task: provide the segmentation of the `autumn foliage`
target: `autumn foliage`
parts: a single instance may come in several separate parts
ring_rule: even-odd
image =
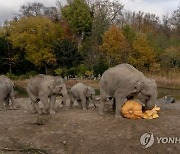
[[[31,3],[21,6],[19,11],[19,15],[15,16],[11,21],[6,21],[0,28],[0,73],[6,74],[7,73],[22,74],[33,71],[39,73],[46,73],[62,75],[77,75],[81,76],[88,72],[96,76],[103,73],[107,68],[122,63],[130,63],[135,67],[142,71],[153,73],[158,73],[167,68],[175,72],[179,72],[180,68],[180,21],[180,7],[173,11],[170,16],[164,16],[162,20],[154,14],[146,13],[141,11],[137,12],[132,12],[125,10],[123,5],[119,1],[101,0],[97,1],[75,0],[72,1],[68,0],[67,3],[61,4],[61,0],[56,7],[46,7],[42,4],[38,3]]]
[[[108,59],[110,65],[114,59],[116,63],[119,62],[124,62],[127,60],[125,59],[128,51],[128,44],[125,37],[124,36],[120,28],[116,25],[112,25],[104,34],[102,38],[102,45],[100,47],[100,51],[104,52]]]

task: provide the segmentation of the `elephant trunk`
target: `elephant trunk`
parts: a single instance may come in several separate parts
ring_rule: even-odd
[[[158,92],[154,91],[153,95],[151,95],[149,99],[148,99],[146,104],[145,105],[145,109],[150,110],[154,108],[157,101],[157,93]]]
[[[152,110],[150,109],[154,108],[155,104],[157,100],[157,96],[156,92],[152,95],[146,96],[145,94],[141,93],[138,94],[138,97],[140,101],[144,104],[143,109],[144,110]]]
[[[150,110],[154,108],[155,106],[155,104],[157,100],[153,95],[149,100],[149,102],[148,100],[145,106],[145,109],[148,110]]]
[[[95,96],[92,96],[91,100],[93,104],[94,108],[96,108],[96,100]]]

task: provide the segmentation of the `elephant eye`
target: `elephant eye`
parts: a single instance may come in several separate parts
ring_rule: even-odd
[[[147,99],[150,99],[151,96],[149,95],[148,94]]]
[[[62,86],[59,86],[60,91],[62,88]]]

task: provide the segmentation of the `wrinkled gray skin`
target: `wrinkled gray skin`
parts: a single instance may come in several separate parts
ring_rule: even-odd
[[[3,75],[1,75],[0,78],[0,108],[3,110],[5,110],[9,108],[10,106],[10,102],[11,100],[11,104],[12,108],[15,108],[14,90],[14,85],[12,81],[7,77]]]
[[[90,100],[94,105],[94,107],[96,107],[95,102],[96,101],[95,96],[95,90],[89,86],[86,85],[82,83],[78,83],[72,87],[70,91],[70,108],[72,108],[74,102],[77,100],[79,107],[85,110],[88,109],[89,105]]]
[[[99,110],[99,114],[103,116],[104,109],[104,105],[108,98],[110,97],[114,99],[115,113],[115,117],[118,118],[122,118],[121,114],[120,116],[120,111],[123,104],[127,99],[133,99],[136,94],[139,99],[144,105],[143,109],[152,109],[155,105],[157,98],[157,86],[155,81],[144,76],[142,72],[139,71],[132,66],[128,64],[120,64],[116,66],[109,69],[104,72],[101,78],[100,83],[100,92],[101,100]]]
[[[35,113],[42,114],[42,113],[46,114],[50,112],[50,114],[55,114],[55,108],[56,96],[59,95],[63,97],[63,101],[62,104],[65,105],[66,103],[67,95],[67,91],[66,86],[62,78],[63,77],[56,76],[52,76],[40,74],[31,79],[28,84],[27,88],[27,92],[31,100],[32,109],[31,109],[33,113]],[[41,110],[39,107],[38,102],[41,101],[44,106],[45,107]]]

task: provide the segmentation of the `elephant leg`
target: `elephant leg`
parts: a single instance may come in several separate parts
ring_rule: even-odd
[[[75,99],[73,95],[71,93],[70,96],[70,104],[69,108],[73,109],[71,108],[73,108],[73,104],[75,101]]]
[[[14,96],[14,90],[12,89],[9,97],[11,101],[11,104],[12,108],[17,108],[15,106],[16,104]]]
[[[131,87],[127,88],[129,89],[123,88],[121,88],[117,89],[114,95],[115,100],[116,104],[115,115],[116,118],[122,118],[123,117],[120,113],[122,106],[125,101],[127,101],[127,95],[128,97],[131,93]]]
[[[32,101],[31,104],[31,111],[32,113],[36,113],[37,112],[40,116],[42,114],[42,110],[39,108],[38,101],[34,101],[36,102]]]
[[[5,100],[0,100],[0,110],[5,110],[4,101]]]
[[[52,95],[51,97],[50,95],[50,114],[55,114],[55,108],[56,96]]]
[[[61,104],[65,106],[66,105],[67,95],[68,94],[64,94],[62,97],[62,101]]]
[[[86,105],[86,98],[81,98],[82,106],[83,110],[87,110]]]
[[[116,104],[115,107],[116,105],[115,112],[115,117],[118,118],[122,118],[122,115],[120,114],[121,108],[123,104],[126,99],[126,98],[121,97],[119,96],[115,96],[115,100]]]
[[[9,96],[8,96],[4,99],[5,105],[5,109],[9,109]]]
[[[48,114],[50,109],[50,105],[48,101],[48,96],[40,95],[40,99],[44,107],[42,110],[44,114]]]
[[[105,102],[108,100],[105,98],[101,98],[99,109],[99,113],[98,111],[99,115],[103,115],[104,113],[104,108]]]
[[[106,93],[103,88],[100,88],[100,92],[101,100],[100,100],[99,113],[98,111],[99,115],[103,115],[104,113],[104,107],[106,100],[107,102],[107,97]]]
[[[89,98],[87,99],[86,100],[86,108],[88,109],[89,108],[89,104],[90,102]]]
[[[27,92],[29,96],[31,101],[31,105],[30,108],[32,113],[36,113],[36,111],[39,115],[42,114],[42,113],[41,109],[40,109],[38,104],[39,100],[31,91],[28,87]]]
[[[37,113],[37,111],[35,106],[33,102],[31,101],[30,109],[33,114]]]
[[[83,107],[82,108],[82,104],[81,100],[77,100],[78,105],[81,110]]]

